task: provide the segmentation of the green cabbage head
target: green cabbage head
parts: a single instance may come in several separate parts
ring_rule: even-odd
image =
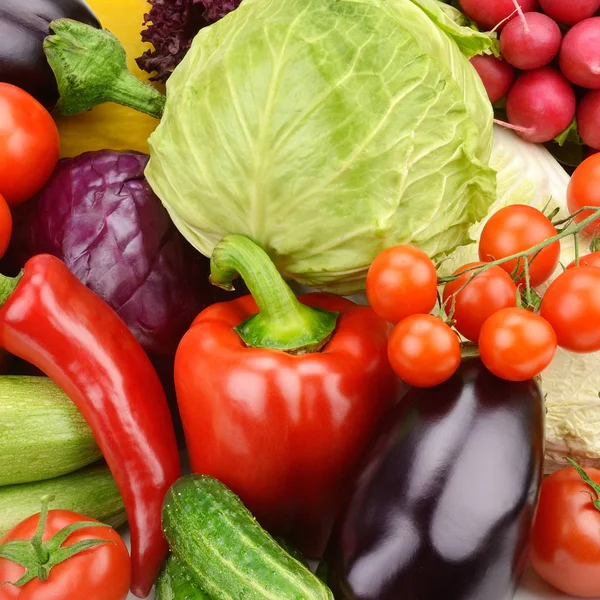
[[[379,251],[399,243],[416,244],[435,258],[468,241],[469,227],[484,216],[495,199],[495,173],[488,165],[492,147],[492,110],[480,80],[466,57],[486,51],[494,44],[490,37],[458,24],[444,6],[435,0],[245,0],[235,12],[198,34],[188,55],[169,80],[166,109],[160,126],[150,139],[151,157],[145,174],[181,231],[196,248],[208,257],[222,237],[235,232],[250,237],[268,252],[284,276],[302,284],[346,295],[363,288],[367,269]]]

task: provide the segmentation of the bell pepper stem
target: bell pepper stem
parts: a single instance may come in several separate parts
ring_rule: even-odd
[[[128,70],[125,51],[121,43],[111,32],[69,19],[59,19],[52,22],[50,27],[54,34],[47,37],[44,42],[44,51],[56,78],[60,94],[60,99],[55,110],[64,115],[73,115],[89,110],[95,106],[107,102],[114,102],[137,110],[158,118],[163,114],[166,98],[159,91],[139,80]]]
[[[238,275],[242,277],[258,306],[259,312],[244,321],[234,329],[248,347],[276,349],[296,354],[318,351],[326,344],[335,329],[338,313],[310,307],[299,302],[265,251],[248,238],[240,235],[228,235],[215,247],[211,259],[211,282],[218,287],[229,290],[233,289],[232,282]]]
[[[19,282],[23,275],[23,271],[21,271],[17,277],[8,277],[0,274],[0,307],[3,306],[17,286]]]

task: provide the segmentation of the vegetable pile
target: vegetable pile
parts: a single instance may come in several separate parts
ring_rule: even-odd
[[[500,57],[490,55],[473,57],[472,62],[482,79],[492,103],[505,102],[506,115],[512,128],[526,140],[538,143],[576,141],[586,145],[592,152],[600,150],[600,23],[600,2],[596,0],[578,0],[571,2],[556,0],[541,0],[539,10],[534,0],[504,0],[500,2],[460,0],[459,4],[467,16],[482,28],[498,30]]]
[[[497,0],[89,0],[9,2],[0,7],[0,536],[0,599],[127,600],[152,596],[159,600],[397,600],[509,600],[516,595],[528,561],[541,578],[565,594],[597,598],[600,538],[600,457],[600,153],[570,161],[569,173],[537,142],[599,150],[600,114],[596,106],[598,0]]]

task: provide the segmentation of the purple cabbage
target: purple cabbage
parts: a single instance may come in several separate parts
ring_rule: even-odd
[[[128,326],[149,354],[172,355],[183,333],[201,309],[219,300],[228,300],[235,297],[219,290],[208,283],[209,261],[192,248],[176,229],[162,205],[144,178],[144,170],[148,159],[146,155],[130,152],[101,151],[86,153],[76,158],[62,160],[49,183],[38,196],[14,210],[14,233],[2,268],[15,274],[32,255],[48,253],[59,257],[84,284],[108,302]]]

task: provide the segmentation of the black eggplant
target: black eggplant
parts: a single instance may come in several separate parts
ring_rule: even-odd
[[[486,370],[478,359],[467,359],[448,382],[434,388],[410,390],[397,407],[376,439],[362,467],[330,548],[330,559],[333,563],[332,585],[336,598],[358,600],[509,600],[513,598],[527,559],[529,537],[541,483],[544,440],[544,405],[540,387],[533,381],[514,383],[499,379]]]
[[[49,27],[50,22],[59,18],[71,18],[97,27],[101,26],[85,0],[0,0],[0,81],[13,84],[26,90],[46,106],[52,108],[58,99],[58,91],[54,76],[43,51],[43,41],[50,32]]]

